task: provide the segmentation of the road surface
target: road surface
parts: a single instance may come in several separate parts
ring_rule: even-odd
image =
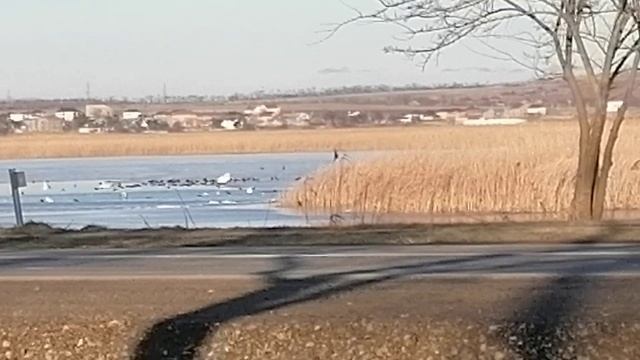
[[[575,245],[484,245],[468,246],[462,245],[444,246],[353,246],[334,247],[320,246],[298,247],[221,247],[199,248],[67,250],[0,251],[0,279],[64,279],[209,278],[213,279],[256,278],[276,275],[283,278],[298,279],[314,276],[329,275],[346,279],[386,277],[398,278],[452,278],[496,277],[511,278],[559,276],[640,277],[640,245],[612,244],[603,245],[579,244]]]
[[[640,245],[580,244],[572,245],[285,247],[217,247],[204,248],[0,251],[0,359],[36,358],[105,359],[330,359],[560,359],[638,359],[640,355]]]

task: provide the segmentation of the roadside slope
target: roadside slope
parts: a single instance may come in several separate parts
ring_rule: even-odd
[[[608,243],[640,242],[640,223],[628,223],[610,222],[587,224],[576,224],[560,222],[539,222],[517,223],[505,222],[501,223],[406,225],[370,225],[335,227],[297,228],[262,228],[206,229],[187,230],[180,228],[172,228],[137,230],[113,230],[96,227],[91,227],[80,230],[69,230],[57,229],[41,224],[29,224],[22,228],[0,229],[0,249],[75,248],[128,248],[216,246],[317,245],[454,244],[581,243],[603,242]]]

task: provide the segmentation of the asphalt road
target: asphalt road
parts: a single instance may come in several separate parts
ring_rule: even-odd
[[[270,276],[292,279],[326,275],[342,279],[383,277],[391,279],[424,278],[514,278],[567,276],[620,277],[640,277],[640,245],[614,244],[601,245],[583,244],[579,245],[522,245],[434,246],[278,247],[244,247],[139,249],[0,251],[0,279],[88,279],[185,278],[189,279],[208,278],[262,278]]]
[[[65,358],[90,359],[105,358],[160,359],[425,359],[430,358],[473,359],[639,359],[640,351],[640,246],[626,244],[610,245],[584,244],[580,245],[292,247],[218,247],[204,248],[0,251],[0,356],[7,358]]]

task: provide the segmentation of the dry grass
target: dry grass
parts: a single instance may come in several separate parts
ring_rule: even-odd
[[[431,127],[423,127],[399,128],[330,129],[308,130],[284,130],[272,131],[191,133],[177,134],[106,134],[92,135],[70,134],[35,134],[0,137],[0,159],[35,158],[82,157],[152,155],[177,155],[235,153],[253,153],[319,151],[330,151],[335,148],[343,150],[387,150],[391,149],[402,150],[426,148],[430,146],[425,140],[435,129]]]
[[[458,127],[434,128],[420,134],[422,142],[420,150],[390,155],[373,160],[356,162],[339,162],[302,182],[283,198],[285,205],[307,211],[328,211],[332,213],[387,214],[391,213],[416,214],[486,214],[490,213],[549,214],[560,218],[565,215],[570,203],[576,158],[577,125],[569,123],[541,123],[515,127],[485,128],[464,128]],[[637,141],[640,137],[640,123],[630,120],[625,126],[617,149],[607,202],[607,209],[640,209],[640,170],[637,162],[640,158]]]

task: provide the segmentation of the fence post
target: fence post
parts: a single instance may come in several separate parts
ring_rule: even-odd
[[[19,187],[26,187],[26,180],[25,173],[14,169],[9,169],[10,183],[16,220],[16,224],[20,227],[24,225],[20,195]]]

